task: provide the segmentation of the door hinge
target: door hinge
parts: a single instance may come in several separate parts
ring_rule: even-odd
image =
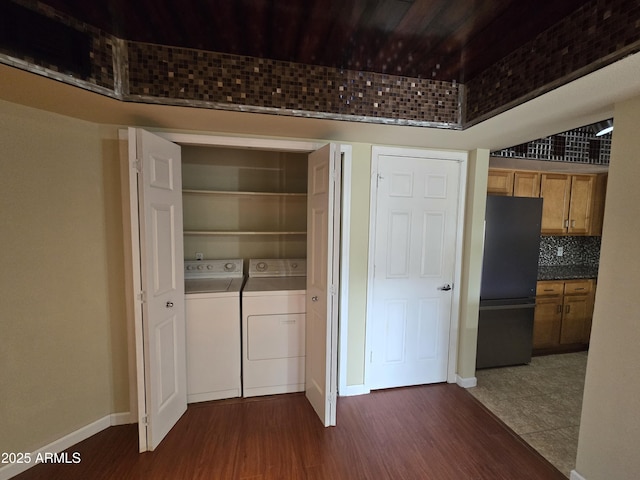
[[[146,292],[144,291],[140,291],[136,296],[137,301],[138,301],[141,303],[145,303],[146,301]]]
[[[144,426],[148,426],[148,415],[144,415],[141,419],[142,423]]]
[[[134,168],[135,169],[137,173],[141,173],[141,163],[140,159],[136,158],[136,159],[132,161],[132,168]]]
[[[335,392],[331,392],[328,396],[328,402],[335,405],[337,402],[337,395]]]
[[[329,292],[332,296],[336,295],[336,289],[335,285],[331,285],[330,287],[329,285]]]

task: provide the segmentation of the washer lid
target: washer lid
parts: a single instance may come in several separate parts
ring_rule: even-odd
[[[223,293],[240,292],[244,278],[196,278],[194,279],[185,279],[185,294],[206,293]]]

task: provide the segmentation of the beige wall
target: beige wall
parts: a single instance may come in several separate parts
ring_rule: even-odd
[[[639,252],[640,232],[640,139],[638,126],[640,122],[640,97],[616,105],[612,151],[607,190],[604,227],[601,249],[600,266],[582,412],[576,471],[587,480],[630,480],[640,478],[640,378],[638,374],[640,363],[640,310],[637,299],[640,286],[640,258]]]
[[[3,145],[1,191],[3,224],[12,228],[2,230],[2,287],[7,297],[13,299],[1,321],[3,336],[0,361],[9,368],[0,369],[0,386],[3,397],[0,408],[0,441],[2,451],[32,451],[106,415],[129,411],[129,369],[125,299],[124,246],[122,225],[121,174],[117,129],[0,101],[0,133]],[[364,384],[371,151],[371,143],[352,143],[350,285],[348,335],[347,386]],[[473,310],[462,307],[463,314],[471,320],[463,322],[461,359],[472,377],[475,358],[475,337],[473,333]],[[486,182],[487,151],[478,151],[472,157],[469,182]],[[470,217],[465,220],[476,234],[470,237],[472,244],[477,235],[477,223]],[[485,188],[482,183],[467,202],[470,206]],[[468,286],[467,297],[473,294],[473,283],[462,280]],[[466,252],[464,257],[466,262],[474,253]]]
[[[352,144],[352,153],[351,204],[350,249],[349,276],[348,347],[347,370],[346,385],[362,385],[364,381],[365,341],[365,328],[367,295],[369,214],[371,163],[371,144]]]
[[[31,451],[115,411],[128,411],[128,390],[126,382],[126,332],[124,328],[124,297],[122,291],[122,236],[119,191],[119,170],[112,143],[103,141],[100,129],[93,124],[0,101],[0,206],[0,288],[4,299],[0,325],[0,452]]]

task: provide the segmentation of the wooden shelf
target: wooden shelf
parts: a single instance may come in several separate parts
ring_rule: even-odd
[[[291,235],[306,235],[306,231],[213,231],[191,230],[185,230],[183,235],[200,236],[268,236]]]
[[[308,195],[305,193],[277,192],[266,192],[244,191],[222,191],[191,189],[183,189],[183,194],[209,195],[226,196],[275,196],[284,197],[288,196],[293,197],[305,197]]]

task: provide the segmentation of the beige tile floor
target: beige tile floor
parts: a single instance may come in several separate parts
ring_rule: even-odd
[[[476,373],[478,385],[468,391],[534,448],[568,477],[575,465],[587,356],[587,352],[574,353],[534,357],[529,365],[480,370]]]

